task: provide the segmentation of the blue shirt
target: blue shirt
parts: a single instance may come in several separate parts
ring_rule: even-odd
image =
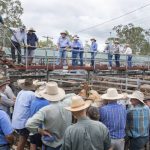
[[[30,111],[30,117],[31,117],[38,111],[45,106],[49,105],[51,103],[49,101],[43,98],[40,98],[36,97],[36,99],[31,102]]]
[[[109,129],[111,138],[114,139],[119,139],[124,138],[125,134],[126,119],[126,115],[127,113],[125,107],[121,105],[117,104],[117,102],[113,102],[115,103],[109,103],[109,104],[104,106],[100,108],[100,118],[101,122],[105,124],[108,129]]]
[[[127,111],[127,135],[134,138],[143,137],[148,136],[149,134],[150,117],[150,111],[148,107],[149,106],[145,106],[139,105],[135,107],[131,106]]]
[[[21,129],[25,128],[25,124],[28,119],[30,116],[30,106],[32,101],[36,98],[34,93],[35,92],[22,90],[18,93],[15,104],[14,109],[12,120],[12,124],[14,129]]]
[[[6,113],[4,111],[0,110],[0,145],[7,144],[8,143],[5,137],[5,136],[9,135],[13,133],[13,130],[10,119]]]
[[[60,48],[64,48],[70,46],[70,40],[68,38],[64,38],[60,37],[58,40],[58,46],[59,44]]]
[[[90,48],[92,52],[97,51],[98,46],[96,42],[92,42],[91,47],[92,48]]]
[[[36,46],[36,42],[38,42],[38,39],[35,33],[30,34],[29,32],[27,35],[27,44],[31,46]],[[35,49],[36,48],[32,48],[28,47],[31,49]]]
[[[71,48],[75,50],[79,50],[84,48],[83,47],[80,41],[76,40],[78,41],[73,41],[71,44]]]

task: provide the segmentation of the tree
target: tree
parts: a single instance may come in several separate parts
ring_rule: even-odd
[[[125,44],[126,43],[130,44],[131,48],[133,49],[133,53],[140,52],[142,54],[147,54],[149,51],[149,43],[148,39],[150,38],[150,30],[146,30],[140,27],[137,27],[135,26],[131,23],[127,25],[119,25],[114,27],[113,29],[117,34],[118,37],[121,44]]]

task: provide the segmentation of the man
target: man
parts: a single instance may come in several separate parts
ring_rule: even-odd
[[[79,40],[79,37],[78,36],[74,36],[73,39],[73,41],[71,45],[72,51],[72,66],[77,66],[78,64],[78,58],[76,58],[80,55],[80,51],[82,48],[82,46]]]
[[[106,46],[104,50],[104,53],[105,51],[108,55],[108,60],[109,66],[111,69],[112,65],[113,51],[114,50],[113,47],[112,43],[108,41],[105,42]]]
[[[106,101],[107,101],[107,105],[102,106],[100,109],[100,121],[106,125],[106,126],[109,130],[111,138],[111,143],[114,150],[124,150],[124,141],[125,133],[126,119],[126,115],[127,113],[125,107],[122,105],[117,104],[117,100],[118,100],[124,97],[123,96],[122,94],[118,94],[117,90],[114,88],[109,88],[107,91],[107,93],[102,95],[101,98]]]
[[[66,129],[69,125],[71,125],[72,118],[71,113],[64,109],[64,107],[69,105],[70,104],[69,100],[71,99],[67,100],[66,99],[65,91],[61,88],[59,88],[56,82],[49,82],[46,84],[46,88],[43,91],[39,92],[40,96],[49,101],[51,101],[51,104],[41,109],[32,117],[27,121],[26,126],[30,132],[34,134],[39,133],[42,135],[42,139],[43,145],[44,150],[59,150],[62,144],[64,133]],[[43,128],[38,127],[42,124],[43,126]]]
[[[146,98],[145,100],[144,98],[144,102],[150,109],[150,98]]]
[[[21,51],[21,45],[23,42],[26,48],[27,44],[27,38],[26,29],[25,31],[26,27],[24,26],[22,26],[18,29],[10,28],[11,31],[13,35],[12,34],[11,41],[11,51],[12,57],[14,64],[16,61],[15,50],[17,50],[18,58],[18,64],[22,63],[21,62],[21,56],[22,58]]]
[[[27,51],[27,55],[25,50],[25,55],[27,58],[26,57],[27,61],[27,64],[30,65],[31,65],[34,57],[34,53],[36,48],[37,48],[38,43],[38,39],[35,33],[36,32],[32,27],[28,30],[27,37],[27,42],[28,46]]]
[[[114,47],[114,51],[115,59],[116,67],[120,67],[120,53],[121,49],[120,51],[120,46],[118,41],[115,41],[114,44],[115,44]]]
[[[9,83],[8,78],[3,76],[4,75],[0,75],[0,94],[1,98],[0,103],[0,109],[2,109],[4,111],[10,116],[11,112],[10,114],[10,107],[14,106],[15,101],[13,100],[15,99],[11,99],[7,97],[5,93],[7,83],[8,85]]]
[[[95,66],[95,59],[97,52],[98,46],[96,42],[96,40],[97,39],[93,38],[91,40],[91,49],[90,47],[91,53],[91,66]]]
[[[91,102],[92,101],[85,101],[79,96],[75,96],[73,97],[72,98],[72,102],[70,106],[71,107],[67,107],[64,109],[71,111],[74,117],[78,120],[76,124],[72,125],[66,129],[65,133],[64,140],[61,150],[108,150],[110,146],[110,139],[108,129],[101,123],[97,121],[92,120],[87,117],[86,112],[87,108],[90,106]]]
[[[13,130],[10,119],[6,113],[2,110],[0,108],[0,150],[10,150],[10,144],[13,144],[14,142]]]
[[[127,58],[126,57],[127,61],[128,67],[132,67],[132,50],[129,46],[129,44],[126,44],[125,51],[126,56]]]
[[[58,44],[59,55],[58,62],[57,62],[60,66],[60,64],[65,66],[66,64],[67,66],[66,60],[67,54],[66,50],[68,50],[66,49],[70,47],[70,41],[68,37],[67,38],[67,34],[68,33],[64,32],[59,33],[61,34],[61,36],[58,40],[57,44]]]
[[[35,92],[36,99],[31,102],[30,109],[30,117],[31,117],[42,108],[50,104],[50,101],[47,100],[41,97],[40,93],[39,95],[40,91],[42,91],[45,87],[45,85],[41,85]],[[30,135],[30,150],[36,150],[41,147],[42,147],[41,135],[39,134],[35,134],[33,135],[34,134]]]
[[[22,90],[18,93],[15,104],[14,109],[12,120],[12,125],[14,129],[18,132],[19,136],[19,140],[17,146],[17,150],[23,150],[27,141],[28,135],[29,135],[29,131],[25,128],[25,125],[27,121],[30,116],[30,108],[31,102],[35,99],[35,95],[33,91],[35,90],[35,85],[33,83],[32,79],[24,79],[22,80],[18,80],[18,85]]]
[[[142,92],[138,91],[135,91],[130,95],[127,96],[131,99],[130,100],[132,105],[127,111],[127,136],[129,137],[130,143],[129,149],[132,150],[139,150],[143,149],[146,143],[148,142],[149,138],[149,134],[150,116],[150,112],[149,107],[145,105],[143,101],[144,99],[144,94]]]

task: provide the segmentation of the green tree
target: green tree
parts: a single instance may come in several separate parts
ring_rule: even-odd
[[[124,44],[126,43],[130,44],[131,48],[133,49],[133,53],[140,52],[142,54],[147,54],[149,51],[149,40],[148,40],[150,37],[150,30],[146,30],[140,27],[136,26],[135,26],[131,23],[127,25],[119,25],[114,27],[113,29],[116,33],[119,39],[120,43]]]

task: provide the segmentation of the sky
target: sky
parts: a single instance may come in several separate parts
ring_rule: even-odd
[[[73,35],[78,34],[78,35],[83,43],[91,38],[96,38],[99,45],[104,45],[106,39],[110,36],[110,31],[112,36],[116,36],[112,29],[115,26],[122,24],[124,25],[130,23],[140,26],[146,29],[150,28],[149,27],[150,17],[150,6],[146,7],[127,16],[123,17],[119,19],[96,27],[89,30],[85,30],[84,32],[78,32],[87,28],[97,24],[100,24],[106,21],[119,16],[136,9],[149,3],[150,3],[150,0],[19,0],[22,2],[22,6],[24,10],[24,13],[21,18],[24,24],[28,27],[34,27],[39,38],[42,39],[42,36],[47,36],[52,37],[55,44],[60,35],[60,32],[66,30]]]

